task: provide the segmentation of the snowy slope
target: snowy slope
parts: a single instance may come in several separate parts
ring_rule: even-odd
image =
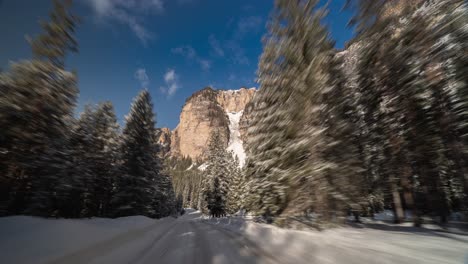
[[[230,141],[227,149],[228,151],[232,151],[238,158],[240,167],[242,168],[245,162],[246,156],[243,146],[243,143],[240,137],[239,124],[241,116],[242,118],[243,111],[239,111],[241,112],[233,113],[227,113],[230,123],[229,122],[230,137]]]

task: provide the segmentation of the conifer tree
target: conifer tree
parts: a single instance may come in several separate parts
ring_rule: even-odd
[[[327,74],[324,70],[326,55],[331,51],[332,43],[329,39],[327,29],[320,24],[326,12],[322,9],[316,10],[318,1],[293,1],[277,0],[259,65],[259,75],[260,89],[254,99],[254,114],[249,131],[247,176],[249,183],[249,195],[246,199],[247,208],[259,214],[276,215],[281,213],[290,205],[291,212],[301,212],[311,207],[313,202],[313,194],[318,199],[320,187],[317,183],[324,176],[320,173],[330,165],[320,156],[324,144],[318,110],[321,104],[321,92],[327,80]]]
[[[78,17],[70,12],[73,0],[53,0],[53,10],[50,14],[50,21],[41,21],[40,23],[42,28],[45,33],[34,39],[29,39],[33,54],[36,59],[44,60],[45,59],[57,67],[64,68],[65,58],[69,51],[74,52],[78,52],[78,43],[74,36],[76,25],[79,21]]]
[[[465,112],[455,110],[460,105],[463,110],[466,105],[462,92],[466,86],[463,62],[467,60],[461,43],[454,35],[463,36],[466,30],[461,25],[466,19],[466,5],[459,1],[415,1],[416,5],[405,5],[401,0],[393,3],[402,6],[400,13],[379,17],[363,34],[368,37],[363,46],[358,71],[366,124],[370,129],[370,138],[374,141],[364,144],[375,149],[382,148],[381,154],[374,152],[371,160],[377,161],[378,170],[387,183],[387,188],[392,195],[392,201],[395,211],[396,221],[402,221],[404,208],[411,210],[417,215],[423,210],[438,212],[444,221],[449,211],[462,197],[463,176],[466,166],[461,154],[464,147],[462,132],[456,128],[462,126],[466,122],[458,119],[459,113]],[[371,17],[389,13],[393,6],[389,2],[376,13],[371,10],[360,10],[362,16]]]
[[[229,158],[232,158],[231,154],[226,151],[225,147],[226,143],[222,139],[218,132],[213,132],[210,138],[208,146],[207,165],[201,188],[200,197],[202,201],[200,203],[200,209],[206,212],[209,211],[212,216],[218,217],[226,214],[226,209],[227,197],[229,189],[229,179],[230,175],[229,164]]]
[[[0,104],[2,125],[2,147],[6,156],[2,161],[6,169],[4,175],[13,186],[7,200],[2,202],[10,204],[8,211],[19,214],[30,200],[31,188],[40,192],[42,198],[49,197],[54,192],[50,190],[41,190],[40,186],[50,189],[56,179],[64,177],[60,168],[51,175],[52,171],[45,172],[49,163],[53,160],[62,163],[58,160],[65,149],[67,141],[68,125],[71,119],[77,91],[75,76],[68,72],[60,70],[47,63],[39,61],[32,61],[13,64],[11,71],[0,75],[0,82],[3,88],[1,94],[2,99]],[[46,157],[50,155],[54,157]]]
[[[153,106],[149,92],[144,89],[135,99],[132,105],[130,113],[126,118],[126,123],[123,131],[121,151],[122,151],[122,172],[117,181],[117,186],[116,193],[113,198],[114,214],[116,216],[140,215],[153,216],[159,214],[154,206],[160,202],[155,200],[155,196],[160,194],[161,190],[159,185],[161,174],[160,170],[161,164],[158,158],[154,115],[153,110]]]
[[[229,189],[227,199],[227,203],[226,207],[229,214],[233,214],[237,212],[241,209],[242,203],[242,173],[239,167],[239,161],[236,155],[235,157],[229,159]]]
[[[39,56],[32,60],[14,63],[9,71],[0,74],[0,84],[2,88],[0,93],[1,123],[5,122],[0,137],[2,153],[8,153],[6,159],[2,159],[0,167],[5,168],[5,174],[9,187],[2,199],[2,208],[11,213],[18,213],[23,212],[27,209],[26,213],[42,215],[52,215],[55,210],[54,187],[59,179],[67,177],[66,168],[69,161],[67,143],[70,124],[78,90],[76,86],[76,76],[63,68],[63,62],[60,68],[54,63]],[[66,51],[74,51],[76,47],[76,41],[72,47],[68,45],[69,41],[58,41],[62,39],[73,39],[74,23],[55,23],[52,31],[46,29],[31,44],[34,55],[39,48],[45,53],[57,48],[62,49],[62,53],[55,56],[56,60],[65,61]],[[59,16],[70,22],[74,20],[70,12],[70,5],[62,5],[58,0],[51,14],[51,21]],[[47,43],[55,43],[53,47]],[[48,39],[40,42],[39,39]]]
[[[93,161],[94,173],[93,203],[96,211],[93,215],[104,216],[108,216],[110,213],[110,203],[112,198],[116,177],[116,176],[120,174],[120,167],[121,155],[119,147],[120,145],[120,131],[112,102],[105,102],[98,105],[94,117],[94,124],[96,141],[92,149],[95,149],[95,157]]]

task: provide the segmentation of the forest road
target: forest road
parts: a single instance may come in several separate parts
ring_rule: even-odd
[[[86,263],[101,264],[117,264],[121,263],[142,264],[175,264],[180,263],[209,264],[266,263],[279,263],[242,235],[199,221],[199,212],[190,212],[177,219],[166,218],[146,227],[129,231],[109,239],[61,257],[47,264],[82,264]]]

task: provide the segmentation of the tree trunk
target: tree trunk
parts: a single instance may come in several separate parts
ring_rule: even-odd
[[[397,188],[397,184],[393,182],[391,185],[393,201],[394,207],[393,205],[394,213],[394,222],[396,223],[400,223],[402,222],[404,218],[404,214],[402,204],[400,195]]]
[[[403,189],[403,196],[406,207],[412,211],[413,220],[414,226],[419,227],[421,226],[421,222],[419,212],[415,205],[412,187],[410,178],[411,176],[412,170],[409,164],[405,164],[407,165],[404,167],[401,179],[401,185]]]

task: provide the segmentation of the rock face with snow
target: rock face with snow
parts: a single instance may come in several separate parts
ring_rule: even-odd
[[[233,112],[237,113],[244,110],[246,105],[250,102],[254,95],[256,90],[255,88],[245,89],[247,88],[242,88],[238,90],[222,90],[218,91],[217,100],[218,104],[224,109],[224,111],[228,113]]]
[[[214,90],[209,87],[195,93],[187,99],[181,113],[179,125],[172,131],[170,140],[171,144],[171,156],[186,156],[190,157],[194,160],[204,160],[210,135],[215,131],[219,133],[226,144],[226,148],[234,153],[239,159],[242,165],[245,159],[245,155],[239,127],[245,107],[251,100],[256,92],[255,88],[248,89],[244,88],[237,90]]]

